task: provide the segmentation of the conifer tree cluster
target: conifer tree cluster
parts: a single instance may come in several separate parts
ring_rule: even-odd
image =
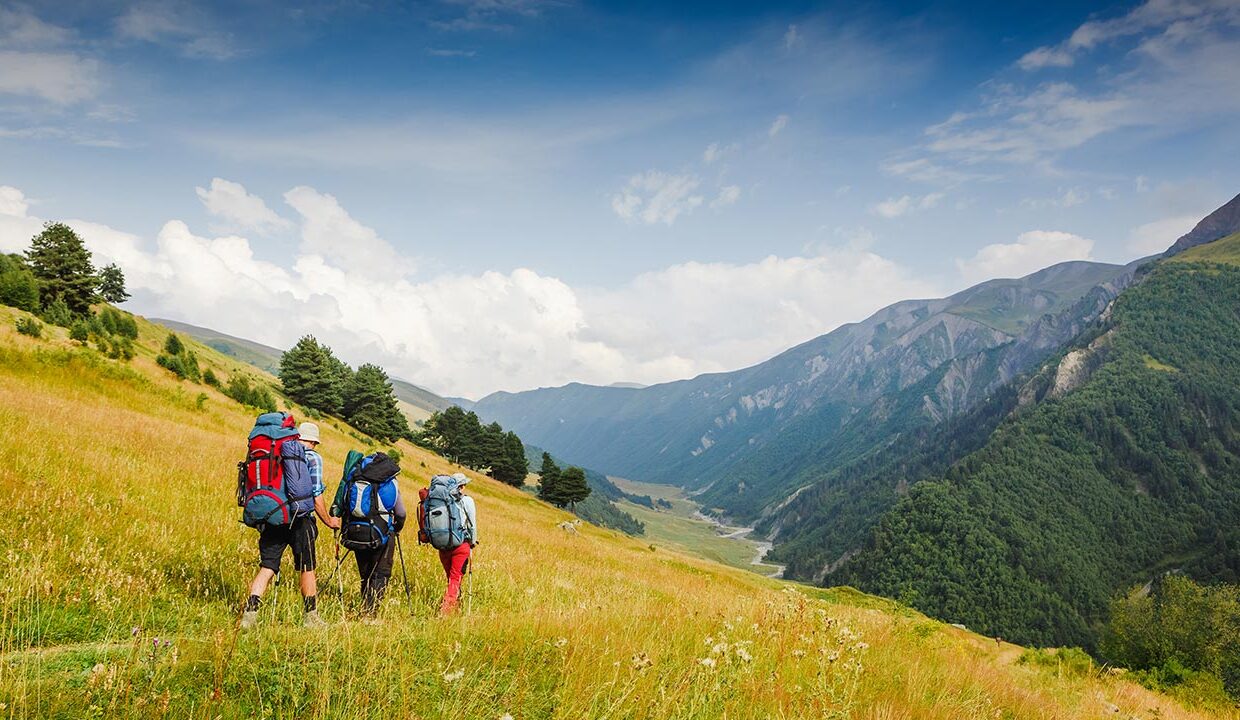
[[[96,272],[91,252],[74,230],[62,223],[49,223],[31,241],[31,246],[25,254],[0,254],[0,304],[37,314],[47,323],[69,328],[71,338],[85,345],[93,340],[102,352],[115,359],[130,359],[133,355],[132,340],[137,338],[137,328],[132,316],[107,308],[98,314],[92,313],[92,305],[100,302],[119,303],[128,299],[123,271],[115,265],[109,265]]]
[[[539,472],[540,478],[539,497],[545,501],[562,508],[572,506],[586,499],[591,493],[583,468],[577,467],[559,468],[549,454],[544,452]]]
[[[342,417],[360,430],[377,439],[392,442],[412,435],[408,422],[400,409],[390,379],[381,367],[371,364],[362,365],[355,372],[345,363],[336,357],[330,347],[307,335],[281,357],[279,376],[285,392],[291,399],[314,410]]]
[[[417,437],[416,441],[439,452],[450,460],[479,471],[486,470],[491,477],[513,486],[522,486],[529,471],[523,443],[515,433],[505,430],[496,422],[483,426],[475,412],[465,412],[457,405],[431,415],[425,424],[423,432]]]

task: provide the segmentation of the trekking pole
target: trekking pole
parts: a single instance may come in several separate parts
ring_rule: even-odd
[[[410,607],[410,611],[412,614],[413,610],[411,601],[409,584],[405,562],[403,556],[403,546],[401,545],[399,532],[396,535],[396,544],[400,561],[404,583],[407,601],[407,603]]]
[[[472,610],[473,584],[474,566],[474,558],[476,547],[471,547],[471,556],[468,561],[468,585],[467,608],[466,616],[471,616]]]

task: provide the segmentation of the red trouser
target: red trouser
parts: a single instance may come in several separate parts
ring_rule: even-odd
[[[450,614],[456,609],[459,598],[461,581],[471,554],[471,544],[463,543],[453,550],[439,550],[439,556],[447,578],[447,588],[442,600],[440,610],[440,614]]]

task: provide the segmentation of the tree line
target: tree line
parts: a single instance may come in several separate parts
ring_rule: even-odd
[[[584,470],[573,466],[561,470],[548,453],[544,452],[539,473],[540,478],[539,498],[558,507],[572,507],[586,499],[591,493]]]
[[[523,485],[529,470],[523,442],[513,431],[505,431],[500,424],[494,422],[484,426],[476,414],[454,405],[442,411],[436,412],[424,423],[422,432],[413,438],[416,443],[434,450],[452,461],[478,471],[484,471],[497,480],[516,487]]]
[[[356,371],[335,356],[330,347],[307,334],[282,356],[278,374],[285,393],[291,399],[315,411],[341,417],[359,430],[377,439],[392,442],[402,438],[414,439],[408,421],[400,408],[388,375],[380,366],[364,363]]]

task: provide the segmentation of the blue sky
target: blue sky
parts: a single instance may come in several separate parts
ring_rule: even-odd
[[[944,294],[991,277],[1020,275],[1067,258],[1122,262],[1162,249],[1240,187],[1240,4],[1233,0],[1152,0],[1142,3],[744,3],[596,3],[565,0],[446,0],[419,4],[327,2],[293,8],[264,3],[0,3],[0,250],[19,250],[44,219],[70,219],[101,258],[120,262],[129,273],[135,311],[190,321],[285,347],[304,326],[352,362],[373,361],[438,391],[471,395],[567,382],[659,381],[746,365],[908,296]],[[268,315],[302,317],[301,324],[274,328]]]

